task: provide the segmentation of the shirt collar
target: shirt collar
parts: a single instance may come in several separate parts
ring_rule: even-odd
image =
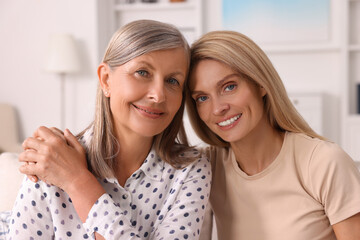
[[[140,177],[141,172],[142,172],[148,177],[152,179],[157,181],[161,181],[162,178],[162,174],[165,168],[165,163],[160,157],[155,150],[154,146],[153,146],[150,151],[143,163],[137,171],[135,171],[131,177]],[[90,127],[83,135],[80,140],[80,143],[87,149],[88,146],[93,135],[92,127],[91,129]],[[106,180],[109,182],[116,182],[118,181],[114,178],[107,178]]]
[[[149,178],[153,180],[161,182],[162,180],[163,182],[162,175],[165,168],[165,162],[161,160],[161,159],[156,152],[154,148],[152,148],[148,155],[139,169],[134,172],[129,178],[140,178],[142,174],[144,174]],[[107,178],[103,180],[105,183],[107,182],[119,184],[116,178]]]
[[[153,146],[148,155],[141,166],[134,174],[140,174],[140,172],[142,172],[148,177],[152,179],[157,181],[161,181],[162,177],[162,174],[165,168],[165,163],[159,156],[155,150]]]

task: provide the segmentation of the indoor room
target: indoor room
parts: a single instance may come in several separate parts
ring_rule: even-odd
[[[289,1],[267,0],[74,0],[1,0],[0,5],[0,46],[1,58],[0,71],[2,75],[0,95],[0,187],[3,191],[0,195],[0,213],[11,211],[24,175],[19,172],[18,156],[23,151],[22,142],[32,135],[39,126],[54,127],[63,130],[68,129],[74,134],[80,133],[92,122],[95,112],[95,103],[98,84],[98,68],[111,37],[117,29],[130,22],[141,19],[151,19],[171,24],[178,28],[190,45],[204,34],[215,30],[230,30],[240,32],[251,38],[265,53],[270,59],[284,84],[292,104],[315,132],[332,142],[337,143],[354,161],[360,171],[360,0],[295,0]],[[208,146],[195,134],[185,110],[183,121],[190,144],[202,147]],[[5,234],[0,231],[0,240],[5,239]],[[217,239],[214,231],[212,239]]]

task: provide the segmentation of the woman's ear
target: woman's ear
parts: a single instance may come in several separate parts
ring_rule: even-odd
[[[103,92],[106,97],[110,97],[110,92],[109,79],[110,69],[108,65],[104,63],[101,63],[98,68],[97,72],[98,74],[99,82],[103,91]]]
[[[267,93],[265,89],[263,88],[265,87],[260,86],[260,90],[259,88],[261,97],[264,97]]]

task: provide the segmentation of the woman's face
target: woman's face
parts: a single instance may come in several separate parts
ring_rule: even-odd
[[[200,117],[209,128],[216,134],[224,140],[231,143],[244,139],[261,128],[261,124],[265,121],[262,98],[266,93],[264,89],[245,79],[235,72],[228,66],[215,60],[203,60],[196,64],[191,73],[189,85],[191,92],[191,96],[196,102],[197,110]]]
[[[108,97],[110,97],[110,106],[112,113],[116,131],[122,134],[137,134],[142,136],[151,137],[160,133],[170,124],[181,105],[183,89],[187,74],[188,66],[186,51],[182,48],[155,51],[140,56],[114,69],[109,69],[108,65],[102,64],[99,68],[98,72],[101,84],[104,92],[108,91]]]

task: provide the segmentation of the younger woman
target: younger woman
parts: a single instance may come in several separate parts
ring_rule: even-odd
[[[360,174],[351,158],[337,145],[324,139],[313,131],[298,113],[290,101],[280,78],[273,66],[262,50],[252,41],[242,34],[230,31],[217,31],[206,34],[191,46],[191,67],[189,87],[191,97],[187,100],[190,119],[195,130],[202,140],[214,147],[207,149],[212,161],[213,178],[210,201],[215,217],[219,240],[229,240],[233,239],[300,240],[309,239],[327,240],[332,239],[351,240],[360,239]]]

